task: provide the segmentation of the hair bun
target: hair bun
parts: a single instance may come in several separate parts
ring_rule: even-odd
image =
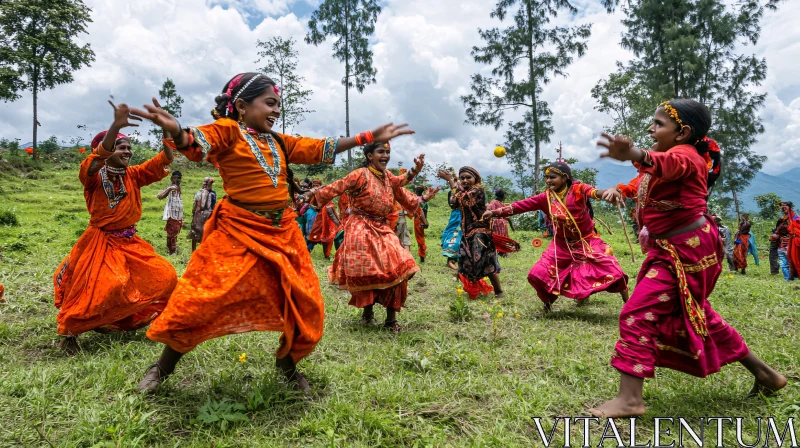
[[[218,104],[227,104],[231,99],[231,98],[227,93],[223,93],[221,94],[216,96],[214,101]]]

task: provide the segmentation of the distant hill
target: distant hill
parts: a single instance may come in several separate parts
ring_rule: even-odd
[[[778,175],[771,175],[761,172],[757,173],[750,185],[744,192],[741,199],[742,203],[742,209],[746,211],[758,211],[758,207],[753,198],[762,194],[773,192],[785,199],[793,201],[800,209],[800,168],[795,168]],[[636,176],[636,170],[629,164],[621,164],[609,160],[601,159],[596,162],[575,164],[577,168],[591,167],[598,169],[597,180],[598,187],[604,188],[621,183],[627,182]]]

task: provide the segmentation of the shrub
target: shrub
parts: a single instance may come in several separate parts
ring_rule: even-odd
[[[9,210],[0,211],[0,225],[13,226],[19,226],[19,221],[15,213]]]

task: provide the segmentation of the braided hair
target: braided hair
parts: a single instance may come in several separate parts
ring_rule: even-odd
[[[707,186],[709,194],[715,183],[721,174],[721,156],[718,144],[706,136],[712,124],[712,117],[708,108],[700,102],[694,100],[678,98],[670,100],[666,103],[677,111],[679,117],[683,125],[690,127],[691,131],[687,142],[695,147],[699,155],[702,156],[713,165],[708,174],[707,181]]]

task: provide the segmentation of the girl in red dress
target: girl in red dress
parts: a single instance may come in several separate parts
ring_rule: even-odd
[[[722,270],[720,262],[725,258],[717,227],[707,215],[708,180],[712,159],[707,156],[709,144],[704,138],[711,125],[711,114],[705,106],[693,100],[677,99],[663,103],[656,110],[653,122],[648,131],[657,144],[650,150],[635,148],[630,137],[604,135],[598,145],[609,150],[600,157],[609,157],[622,161],[633,161],[642,174],[637,191],[637,210],[639,223],[647,228],[646,236],[639,238],[647,255],[639,273],[635,290],[621,311],[619,324],[620,336],[610,363],[621,373],[619,396],[589,411],[596,417],[614,418],[644,415],[646,410],[642,395],[644,379],[654,377],[655,366],[666,367],[701,377],[717,372],[724,365],[740,361],[753,375],[756,381],[750,394],[769,394],[784,387],[787,380],[753,354],[736,331],[712,308],[708,299]]]

